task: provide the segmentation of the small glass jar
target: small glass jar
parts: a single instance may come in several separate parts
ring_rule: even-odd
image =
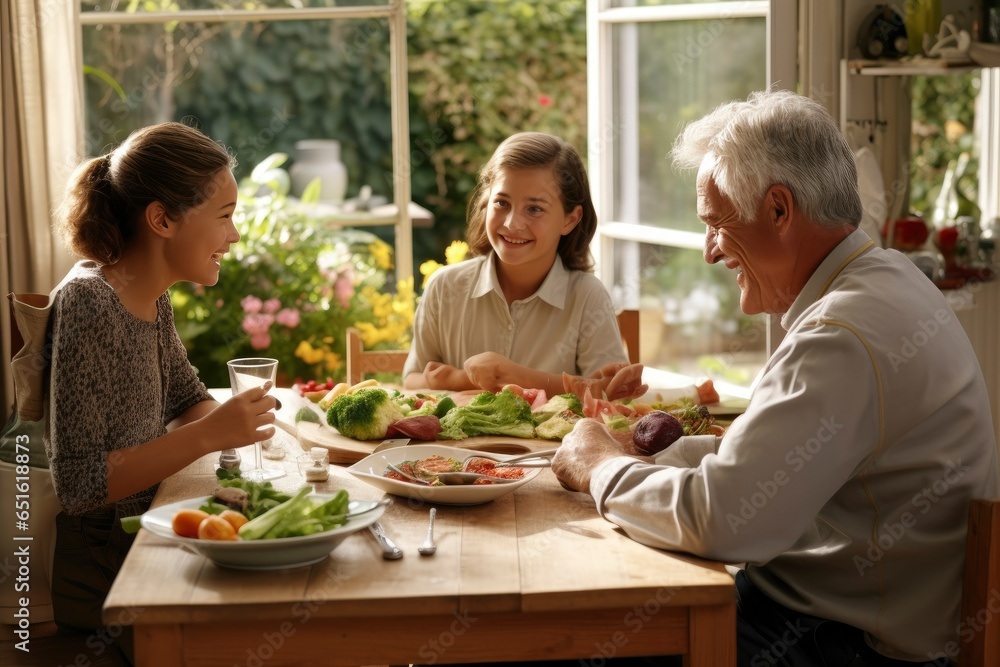
[[[297,460],[300,472],[305,478],[306,482],[319,482],[326,481],[329,477],[329,461],[328,450],[321,447],[313,447],[308,454],[300,455]]]
[[[219,461],[219,467],[229,472],[240,472],[241,457],[238,451],[234,449],[221,450]]]

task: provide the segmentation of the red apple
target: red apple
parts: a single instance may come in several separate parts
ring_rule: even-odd
[[[890,231],[893,232],[892,247],[902,251],[916,251],[922,249],[929,236],[929,229],[924,220],[913,215],[893,221],[887,221],[882,234],[887,241],[890,237]]]

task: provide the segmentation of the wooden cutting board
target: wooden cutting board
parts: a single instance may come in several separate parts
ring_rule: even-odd
[[[276,424],[283,430],[296,437],[301,448],[307,451],[312,447],[322,447],[329,450],[331,463],[352,464],[369,456],[382,440],[361,441],[345,437],[324,423],[302,421],[295,423],[295,415],[301,407],[309,407],[322,419],[326,418],[318,406],[289,389],[276,389],[271,392],[278,397],[282,405],[276,412]],[[520,454],[549,449],[558,446],[558,442],[547,440],[514,438],[507,436],[478,436],[460,440],[436,440],[429,443],[501,454]],[[413,444],[428,444],[427,441],[414,441]]]
[[[347,438],[328,426],[309,422],[299,422],[298,427],[298,440],[303,449],[314,447],[323,447],[327,449],[332,463],[352,464],[370,455],[381,441],[361,441]],[[436,444],[473,450],[504,454],[520,454],[549,449],[558,446],[558,442],[547,440],[514,438],[507,436],[476,436],[460,440],[412,441],[413,444]]]

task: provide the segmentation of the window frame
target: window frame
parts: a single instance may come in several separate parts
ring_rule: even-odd
[[[637,138],[624,136],[619,140],[615,132],[606,130],[614,127],[613,93],[617,74],[613,69],[612,34],[614,26],[635,25],[640,23],[745,18],[764,18],[766,27],[766,79],[769,88],[795,90],[798,80],[798,4],[796,0],[772,0],[622,7],[612,7],[612,0],[588,0],[587,11],[588,95],[588,165],[593,199],[598,219],[598,227],[591,249],[595,259],[597,275],[608,288],[613,285],[617,259],[614,252],[615,241],[626,242],[625,254],[637,258],[631,265],[637,268],[640,243],[690,250],[702,250],[705,234],[675,229],[653,227],[640,222],[615,219],[615,178],[613,162],[616,154],[616,141],[623,143],[621,170],[633,169],[637,163]],[[776,316],[768,316],[766,322],[766,355],[770,356],[784,334]],[[618,306],[631,309],[639,309],[639,280],[630,280]],[[636,90],[634,84],[626,79],[619,85]],[[726,387],[731,393],[746,393],[735,387]],[[625,67],[621,76],[629,76]]]
[[[393,226],[396,280],[413,279],[413,254],[412,221],[409,210],[411,191],[406,13],[405,0],[390,0],[387,4],[350,7],[336,7],[247,10],[184,10],[151,12],[77,11],[81,63],[82,59],[82,33],[84,26],[115,25],[164,24],[174,22],[203,23],[268,22],[314,20],[386,19],[389,27],[390,71],[389,83],[392,133],[393,198],[397,213],[391,218],[382,217],[338,222],[338,226]],[[84,135],[85,119],[80,119],[80,136]],[[83,73],[80,78],[82,88]]]

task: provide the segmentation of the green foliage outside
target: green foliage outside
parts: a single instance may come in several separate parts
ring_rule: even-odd
[[[338,230],[315,224],[310,206],[318,194],[318,181],[298,200],[287,197],[289,177],[282,167],[286,156],[278,154],[266,158],[241,184],[234,221],[243,236],[222,259],[219,282],[210,288],[183,282],[170,291],[177,330],[189,349],[189,358],[207,386],[229,386],[226,360],[259,355],[279,359],[279,373],[289,381],[334,378],[343,377],[346,328],[368,321],[395,341],[408,346],[415,304],[411,287],[391,284],[392,248],[373,234],[360,230]],[[370,347],[379,347],[374,340],[365,342]]]
[[[389,87],[389,30],[385,20],[342,20],[204,24],[190,23],[88,27],[84,28],[84,62],[104,74],[85,77],[88,151],[95,154],[113,147],[137,127],[166,120],[181,120],[199,125],[211,136],[231,148],[240,162],[236,176],[245,177],[256,164],[277,151],[295,157],[294,142],[308,138],[339,139],[348,173],[348,196],[356,196],[361,185],[370,185],[376,195],[392,196],[391,119]],[[537,130],[559,134],[585,152],[586,122],[585,0],[464,0],[460,2],[424,2],[407,2],[411,187],[413,200],[435,213],[434,227],[414,233],[414,265],[441,256],[450,241],[464,237],[466,203],[478,170],[499,142],[516,131]],[[245,3],[234,0],[185,1],[184,8],[241,9]],[[135,1],[125,10],[150,11],[175,8],[170,0]],[[310,5],[366,4],[356,1],[314,0]],[[124,96],[109,85],[107,77],[119,84]],[[375,231],[391,241],[390,228]],[[81,11],[90,11],[94,3],[82,3]]]
[[[966,196],[975,201],[978,193],[978,157],[973,129],[975,113],[975,101],[980,89],[980,73],[976,71],[967,74],[943,76],[916,76],[912,82],[912,135],[910,173],[910,210],[921,213],[926,220],[932,211],[947,168],[964,152],[970,152],[973,156],[959,185]]]

